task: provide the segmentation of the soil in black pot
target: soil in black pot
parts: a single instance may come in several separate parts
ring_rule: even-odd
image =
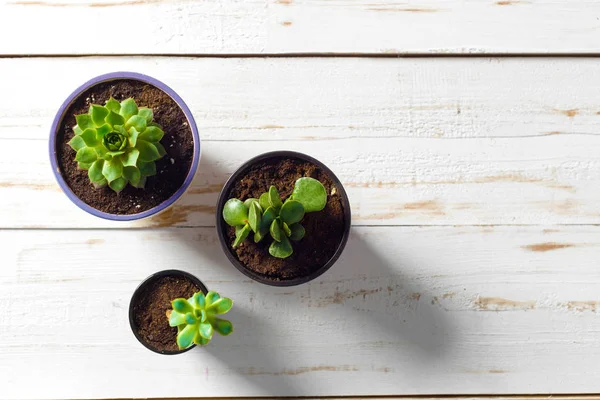
[[[176,343],[177,331],[177,327],[170,327],[167,316],[167,311],[172,309],[171,301],[177,298],[190,298],[195,293],[201,291],[201,288],[197,287],[195,283],[184,277],[163,276],[149,282],[138,294],[134,300],[136,302],[133,306],[133,318],[135,326],[133,328],[141,339],[151,347],[161,352],[171,352],[179,350]]]
[[[318,180],[325,186],[328,196],[326,207],[322,211],[307,213],[301,223],[307,232],[300,242],[292,241],[293,253],[290,257],[283,259],[276,258],[270,255],[268,249],[272,239],[269,235],[258,244],[254,243],[251,235],[237,249],[232,249],[241,263],[251,270],[273,280],[288,280],[307,276],[326,264],[336,251],[344,235],[344,210],[341,196],[330,176],[314,164],[300,159],[292,158],[275,158],[255,163],[233,186],[226,198],[236,198],[243,200],[250,198],[258,198],[273,185],[277,188],[283,200],[291,194],[296,180],[302,177],[311,177]],[[225,233],[231,247],[235,239],[235,228],[224,225]]]
[[[194,151],[193,135],[184,112],[170,96],[155,86],[136,80],[118,80],[98,84],[85,91],[67,110],[57,133],[56,147],[59,169],[66,183],[76,196],[92,207],[104,212],[114,214],[136,214],[157,206],[172,196],[183,184],[192,164]],[[119,101],[133,97],[139,107],[150,107],[154,113],[154,122],[160,124],[165,134],[161,141],[168,154],[156,162],[157,175],[148,178],[144,189],[137,189],[128,184],[118,195],[107,186],[96,190],[90,182],[87,171],[78,169],[75,159],[76,152],[67,144],[74,135],[73,128],[76,124],[75,115],[88,113],[90,104],[104,104],[111,96]]]

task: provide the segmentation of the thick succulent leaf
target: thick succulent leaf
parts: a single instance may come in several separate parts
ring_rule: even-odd
[[[233,302],[231,299],[222,297],[214,302],[208,307],[207,306],[207,310],[209,313],[218,314],[224,314],[228,312],[232,307]]]
[[[131,127],[135,127],[139,132],[144,132],[145,129],[146,131],[146,119],[140,116],[136,115],[134,115],[128,119],[125,125],[125,127],[128,131]]]
[[[111,126],[107,123],[104,124],[96,129],[98,141],[99,140],[101,141],[107,133],[111,132],[112,130]]]
[[[84,147],[77,151],[76,160],[77,161],[84,163],[90,163],[94,162],[97,158],[97,154],[94,148],[86,147]]]
[[[249,211],[242,201],[236,198],[232,198],[227,201],[224,206],[222,214],[225,221],[228,225],[232,226],[245,225],[248,221],[249,215]]]
[[[118,193],[119,192],[123,190],[127,184],[127,180],[125,178],[121,177],[109,182],[109,187],[114,191]]]
[[[191,345],[198,330],[198,324],[186,325],[178,334],[177,337],[177,344],[180,349],[185,349]]]
[[[286,236],[281,236],[281,242],[273,241],[269,248],[269,252],[273,257],[280,258],[286,258],[290,256],[293,252],[291,244]]]
[[[129,98],[121,102],[119,114],[123,116],[126,121],[130,119],[131,117],[136,115],[138,112],[138,108],[133,98]]]
[[[289,237],[291,236],[291,231],[287,223],[283,222],[282,225],[282,229],[286,236]]]
[[[122,158],[122,160],[123,166],[128,167],[126,166],[134,167],[136,166],[139,155],[139,150],[135,149],[130,149]]]
[[[135,186],[138,185],[141,178],[141,174],[138,168],[134,166],[125,166],[123,169],[123,177],[128,180],[131,184]]]
[[[173,310],[183,314],[186,314],[194,311],[194,308],[187,300],[183,298],[177,298],[171,302]]]
[[[146,162],[153,161],[160,159],[160,155],[156,147],[152,143],[139,139],[137,141],[136,147],[140,152],[139,159]]]
[[[105,186],[109,183],[105,180],[107,179],[103,179],[102,181],[98,182],[92,182],[92,185],[97,189]]]
[[[117,179],[121,177],[123,173],[123,165],[119,157],[114,157],[110,160],[106,160],[104,163],[102,172],[104,176],[110,184],[112,181]]]
[[[89,170],[92,164],[93,163],[86,163],[78,162],[78,168],[82,170]]]
[[[214,331],[213,327],[210,323],[206,322],[204,323],[200,323],[199,328],[200,335],[204,338],[208,340],[212,339],[212,338]]]
[[[245,224],[242,229],[241,228],[238,232],[236,229],[236,239],[234,240],[233,247],[235,248],[239,246],[248,236],[251,231],[249,224]]]
[[[161,143],[157,142],[154,143],[154,145],[157,149],[160,157],[161,158],[167,154],[167,153],[164,147]]]
[[[105,160],[109,160],[112,159],[112,156],[110,155],[108,150],[103,146],[97,146],[95,149],[96,152],[99,159],[100,158]]]
[[[278,209],[282,206],[282,202],[280,198],[279,192],[277,190],[275,186],[270,186],[268,194],[268,197],[270,205],[277,210]]]
[[[146,181],[146,177],[142,175],[142,176],[138,184],[137,185],[133,185],[134,187],[142,189],[143,188],[144,188]]]
[[[86,114],[80,114],[82,115],[77,115],[76,118],[77,125],[82,131],[86,131],[84,130],[90,128],[95,128],[95,126],[90,115]]]
[[[301,240],[304,236],[305,234],[305,230],[304,228],[301,224],[297,223],[290,226],[291,233],[290,238],[292,240],[297,241]]]
[[[213,304],[221,298],[221,297],[218,293],[213,291],[209,291],[206,295],[206,309],[209,309],[212,305]]]
[[[176,311],[171,311],[171,313],[169,319],[169,324],[172,328],[173,327],[181,325],[186,324],[186,314],[183,314]]]
[[[89,109],[89,113],[95,126],[98,127],[104,125],[106,116],[109,114],[109,110],[106,108],[102,106],[94,104],[92,104]]]
[[[81,137],[76,135],[70,140],[68,144],[72,148],[76,151],[78,151],[84,147],[86,147],[86,145],[84,141]]]
[[[261,207],[258,199],[252,198],[248,198],[248,199],[244,201],[244,205],[250,210],[251,204],[253,203],[257,203],[262,214],[263,210],[262,207]]]
[[[279,225],[279,221],[276,219],[271,223],[270,228],[270,233],[272,237],[276,242],[280,242],[282,239],[282,237],[285,237],[282,233],[281,229]]]
[[[279,215],[283,221],[289,225],[291,225],[301,221],[304,216],[305,212],[303,205],[298,201],[294,200],[290,200],[285,202],[281,208]]]
[[[97,133],[95,129],[87,128],[82,133],[79,137],[82,138],[86,145],[86,146],[90,147],[94,147],[98,145],[100,143],[97,138]]]
[[[260,207],[257,202],[251,202],[249,211],[248,216],[248,222],[253,232],[258,232],[260,228],[261,224],[262,215]],[[244,203],[244,207],[246,207],[245,205]]]
[[[100,159],[94,162],[91,166],[88,171],[88,176],[91,182],[96,183],[100,182],[105,179],[103,173],[102,174],[103,168],[104,160]]]
[[[261,207],[263,210],[267,210],[270,206],[269,198],[269,194],[266,192],[265,191],[259,198],[259,203]]]
[[[198,292],[194,294],[193,299],[194,302],[196,307],[203,309],[205,308],[206,304],[206,300],[204,295],[202,292]]]
[[[133,147],[134,147],[137,145],[137,141],[139,137],[139,133],[135,127],[131,127],[128,132],[130,146]]]
[[[117,113],[119,113],[121,106],[120,102],[111,97],[106,103],[105,107],[110,111]]]
[[[110,111],[108,116],[105,119],[107,123],[114,127],[117,125],[123,125],[125,122],[124,117],[119,114],[113,111]]]
[[[73,130],[75,134],[76,135],[80,135],[83,131],[79,126],[75,125],[73,129]]]
[[[276,212],[272,207],[268,207],[262,216],[261,227],[260,231],[263,236],[267,234],[273,221],[274,221],[277,216]]]
[[[324,186],[316,179],[308,177],[304,177],[297,180],[291,196],[292,199],[300,202],[304,207],[305,212],[311,212],[320,211],[325,207],[327,200],[327,194]]]
[[[141,139],[151,142],[158,142],[163,138],[164,134],[164,132],[158,127],[154,126],[150,126],[146,128],[145,129],[140,136],[140,140]]]
[[[212,318],[210,321],[215,331],[219,333],[220,335],[225,336],[230,335],[233,331],[233,326],[231,322],[227,320],[218,318]]]
[[[141,116],[146,119],[147,124],[148,123],[152,122],[153,116],[153,112],[150,108],[144,107],[139,107],[138,111],[138,115]]]
[[[197,331],[194,338],[194,344],[195,344],[199,346],[203,346],[207,345],[210,341],[211,340],[206,339],[201,336],[200,331]]]
[[[195,324],[199,321],[198,320],[194,315],[194,313],[190,312],[185,315],[186,320],[186,324],[191,325]]]
[[[137,164],[137,165],[143,177],[156,175],[156,166],[154,162],[147,162],[139,161],[139,158]]]

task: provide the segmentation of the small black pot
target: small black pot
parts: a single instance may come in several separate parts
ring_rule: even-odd
[[[159,354],[170,355],[180,354],[186,352],[196,346],[193,345],[185,349],[176,351],[160,351],[152,347],[141,338],[137,333],[134,315],[134,307],[145,287],[152,283],[156,280],[163,277],[179,277],[187,279],[191,281],[202,290],[205,295],[209,292],[206,287],[198,278],[191,274],[180,270],[165,270],[158,272],[151,275],[141,282],[134,292],[131,299],[129,307],[129,320],[130,326],[134,335],[140,343],[150,350]]]
[[[318,277],[328,270],[337,260],[340,256],[347,242],[349,236],[351,223],[351,212],[348,198],[342,184],[332,171],[319,161],[309,156],[302,153],[290,151],[275,151],[262,154],[251,159],[240,166],[228,179],[220,193],[217,204],[216,219],[217,232],[221,246],[230,262],[241,272],[250,278],[261,283],[273,286],[296,286],[310,281]],[[235,182],[251,168],[254,164],[272,158],[284,158],[299,159],[314,164],[327,173],[336,186],[341,196],[344,209],[344,233],[341,241],[333,256],[321,268],[306,276],[288,280],[274,280],[257,273],[247,268],[244,264],[239,261],[229,243],[226,231],[229,227],[224,221],[222,215],[222,210],[229,197],[229,193]]]

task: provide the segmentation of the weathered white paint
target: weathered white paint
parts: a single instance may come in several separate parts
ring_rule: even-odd
[[[290,61],[285,59],[64,58],[56,59],[0,59],[0,75],[12,78],[0,80],[0,92],[11,94],[0,98],[0,227],[69,228],[152,226],[214,226],[214,208],[219,190],[229,175],[248,158],[266,151],[288,149],[309,153],[329,165],[344,183],[351,200],[355,225],[564,224],[600,223],[598,203],[600,137],[597,133],[600,109],[595,98],[600,73],[595,59],[307,59]],[[59,190],[50,170],[47,152],[48,128],[57,108],[71,90],[90,77],[109,70],[137,70],[158,77],[174,87],[189,104],[197,120],[203,142],[201,166],[191,189],[173,210],[155,219],[131,224],[112,224],[86,215],[71,204]]]
[[[295,288],[272,288],[250,281],[229,264],[218,246],[215,228],[144,230],[67,230],[1,231],[0,278],[0,398],[118,398],[141,397],[330,395],[599,392],[600,372],[595,362],[600,356],[598,334],[600,327],[600,273],[597,267],[600,227],[570,227],[354,227],[345,253],[331,270],[315,282]],[[174,357],[155,355],[139,345],[129,330],[127,311],[130,294],[143,277],[166,267],[191,271],[212,288],[233,298],[236,304],[229,316],[236,328],[232,337],[215,339],[211,346]]]
[[[303,53],[458,54],[489,53],[599,53],[598,35],[600,4],[593,0],[410,0],[398,2],[363,0],[354,1],[280,0],[235,1],[229,0],[3,0],[0,4],[0,37],[4,38],[0,47],[0,54],[236,54]]]

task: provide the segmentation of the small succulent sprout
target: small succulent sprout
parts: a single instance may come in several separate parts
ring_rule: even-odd
[[[91,104],[88,113],[75,116],[77,125],[73,128],[75,135],[68,144],[77,152],[75,159],[80,169],[87,170],[90,181],[96,187],[108,186],[117,193],[124,189],[128,183],[137,188],[144,188],[147,177],[156,175],[156,168],[155,161],[167,154],[160,142],[164,134],[161,126],[153,122],[153,113],[150,108],[138,107],[133,97],[120,102],[112,98],[107,101],[105,106]]]
[[[215,331],[224,336],[230,335],[233,331],[233,327],[230,321],[218,318],[217,315],[224,314],[228,312],[231,308],[233,303],[231,299],[222,297],[216,292],[210,291],[205,295],[201,292],[196,293],[188,299],[178,298],[172,301],[172,310],[169,316],[169,325],[178,328],[177,343],[179,349],[185,349],[194,344],[201,346],[208,344],[212,338]]]
[[[316,179],[305,177],[297,180],[291,196],[283,202],[276,187],[272,186],[257,199],[251,198],[243,201],[233,198],[228,200],[223,209],[223,218],[228,225],[235,227],[236,235],[233,245],[234,249],[245,241],[251,232],[254,232],[254,240],[257,244],[269,235],[273,240],[269,247],[269,252],[273,257],[286,258],[293,254],[293,249],[290,240],[299,241],[305,236],[305,229],[300,223],[307,212],[321,211],[325,207],[327,200],[327,194],[323,185]]]

